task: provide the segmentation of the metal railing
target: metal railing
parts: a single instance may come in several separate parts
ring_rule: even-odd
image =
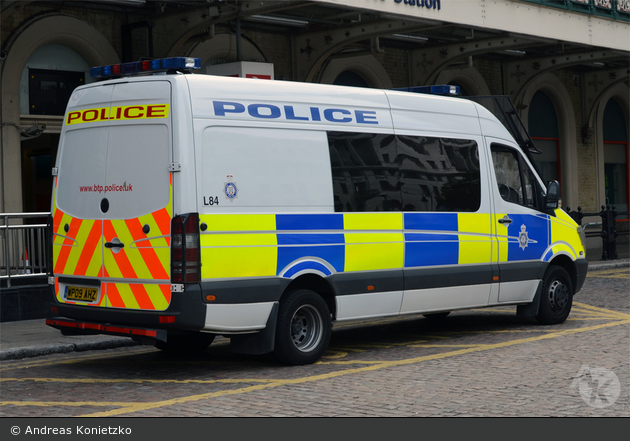
[[[601,260],[614,260],[619,259],[617,248],[617,238],[620,236],[630,235],[630,230],[619,231],[616,226],[620,221],[616,216],[629,216],[630,212],[617,212],[615,206],[602,206],[600,212],[583,212],[580,206],[577,211],[572,211],[568,206],[566,211],[584,230],[585,237],[602,237],[602,256]],[[586,216],[600,216],[602,222],[592,222],[582,225],[582,219]],[[586,231],[590,227],[596,227],[596,230]]]
[[[24,224],[24,219],[47,218],[50,213],[46,212],[38,212],[36,213],[0,213],[0,219],[3,223],[0,227],[0,279],[6,280],[6,286],[11,288],[11,281],[15,279],[47,275],[49,253],[47,251],[47,227],[46,223],[38,224]]]

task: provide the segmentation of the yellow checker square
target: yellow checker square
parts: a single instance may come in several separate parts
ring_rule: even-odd
[[[202,248],[202,279],[215,278],[261,277],[268,276],[275,276],[277,263],[277,247],[273,246],[265,246],[261,247],[220,247]]]
[[[359,230],[403,230],[403,213],[344,213],[344,228],[346,231]]]
[[[233,234],[202,234],[200,240],[201,247],[232,247],[255,246],[273,246],[277,245],[277,235],[272,233],[267,233],[255,234],[257,233],[243,234],[235,233]]]
[[[489,262],[492,257],[492,215],[489,213],[458,213],[459,264],[482,263]]]
[[[255,231],[276,231],[276,219],[274,214],[215,214],[213,215],[200,215],[200,222],[207,223],[207,231],[218,232]]]
[[[367,243],[355,244],[347,243],[345,247],[345,271],[363,271],[402,268],[404,256],[404,244],[400,241],[397,243]],[[354,235],[345,235],[347,237]]]
[[[458,264],[487,263],[491,261],[492,257],[492,240],[490,236],[472,235],[465,235],[459,234],[459,257]]]

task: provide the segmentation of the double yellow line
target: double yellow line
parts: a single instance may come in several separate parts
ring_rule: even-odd
[[[351,365],[360,366],[316,375],[290,379],[278,379],[264,380],[258,379],[218,380],[109,380],[73,379],[3,378],[1,382],[16,381],[70,382],[79,383],[113,383],[132,382],[136,383],[203,384],[221,383],[226,384],[250,384],[244,387],[194,395],[153,402],[115,402],[93,401],[68,402],[32,401],[1,401],[0,405],[55,407],[68,406],[72,407],[91,406],[116,408],[84,415],[88,417],[107,417],[161,408],[181,404],[227,396],[244,394],[279,387],[322,381],[350,375],[376,371],[474,353],[498,349],[546,340],[623,325],[630,325],[630,314],[610,310],[580,303],[575,303],[576,308],[575,312],[586,316],[591,315],[597,318],[614,321],[587,327],[548,332],[542,335],[490,344],[462,345],[424,345],[425,340],[410,342],[405,345],[413,347],[450,347],[459,349],[442,353],[391,361],[373,361],[337,360],[343,353],[331,351],[324,358],[319,364],[337,365],[346,366]]]

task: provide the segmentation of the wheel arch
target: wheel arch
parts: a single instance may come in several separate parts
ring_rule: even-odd
[[[298,289],[308,289],[314,291],[320,295],[327,304],[328,308],[334,319],[336,316],[336,311],[335,292],[329,281],[317,274],[307,273],[299,276],[291,281],[282,294],[280,301],[281,303],[289,293]]]
[[[568,273],[571,279],[572,284],[573,288],[573,294],[577,293],[576,292],[577,282],[577,271],[576,266],[573,260],[567,255],[563,254],[558,255],[553,257],[549,262],[549,266],[553,265],[557,265],[563,267]]]

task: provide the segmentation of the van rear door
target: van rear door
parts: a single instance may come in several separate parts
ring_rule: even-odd
[[[61,221],[52,228],[56,234],[55,245],[62,249],[65,241],[77,248],[72,261],[55,258],[54,271],[58,279],[57,297],[59,301],[98,306],[148,310],[165,310],[170,302],[170,221],[172,214],[172,182],[168,166],[172,159],[172,145],[170,109],[171,87],[168,81],[146,81],[134,83],[122,83],[81,90],[75,101],[82,104],[72,108],[72,99],[67,113],[58,166],[58,180],[52,206]],[[68,295],[68,287],[98,287],[97,298],[89,296],[80,300]],[[69,231],[62,240],[65,217],[71,220]],[[86,99],[91,94],[102,97],[108,95],[106,101]],[[54,255],[61,256],[61,251],[54,250]]]

